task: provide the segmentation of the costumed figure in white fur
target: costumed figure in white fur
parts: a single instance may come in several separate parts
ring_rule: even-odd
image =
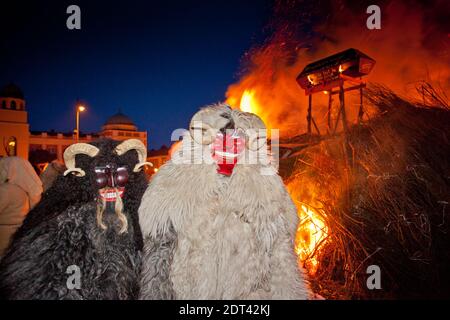
[[[185,132],[181,145],[171,158],[153,177],[143,197],[139,211],[139,218],[144,240],[144,247],[140,299],[307,299],[312,296],[303,270],[299,269],[294,249],[294,239],[298,221],[296,209],[280,177],[269,160],[265,126],[261,119],[254,114],[233,110],[225,104],[204,107],[191,120],[189,131]]]

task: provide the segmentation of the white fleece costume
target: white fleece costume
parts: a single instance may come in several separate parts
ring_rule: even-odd
[[[248,159],[240,158],[231,175],[227,176],[217,173],[217,165],[211,157],[211,147],[213,139],[222,128],[243,130],[265,128],[263,122],[255,115],[231,109],[226,105],[213,105],[200,110],[192,119],[190,131],[184,135],[182,146],[164,166],[155,174],[144,195],[139,210],[139,218],[144,239],[144,247],[140,299],[306,299],[312,296],[303,271],[299,269],[294,249],[294,238],[298,220],[296,209],[275,169],[269,163],[248,164]],[[248,134],[245,152],[250,155],[263,150],[267,154],[266,135]],[[188,151],[203,151],[200,157],[189,155]],[[202,135],[199,140],[195,133]],[[201,126],[195,128],[195,122]]]

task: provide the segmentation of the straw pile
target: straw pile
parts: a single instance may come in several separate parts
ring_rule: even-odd
[[[378,110],[378,116],[363,125],[352,127],[348,134],[331,137],[302,150],[293,158],[282,160],[280,165],[287,185],[296,204],[305,203],[318,210],[328,228],[328,234],[322,245],[313,254],[319,262],[317,271],[312,278],[313,288],[326,298],[336,299],[349,298],[357,299],[378,298],[417,298],[450,297],[450,114],[446,97],[424,84],[421,102],[409,102],[381,86],[373,86],[366,90],[365,101]],[[369,265],[378,265],[381,271],[381,290],[368,290],[366,282],[369,275],[366,271]]]

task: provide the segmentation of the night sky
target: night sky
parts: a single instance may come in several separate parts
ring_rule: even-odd
[[[12,81],[21,87],[25,95],[31,130],[53,130],[66,132],[73,130],[75,125],[74,106],[77,98],[83,99],[89,110],[81,116],[81,132],[97,132],[108,117],[120,110],[134,120],[139,129],[148,131],[149,148],[158,148],[163,144],[170,145],[170,133],[176,128],[186,128],[190,118],[200,106],[224,100],[224,95],[228,85],[236,81],[242,56],[251,46],[264,40],[264,27],[271,15],[271,2],[267,0],[186,1],[127,1],[0,1],[0,87]],[[66,7],[75,3],[81,7],[81,30],[67,30],[66,25]]]

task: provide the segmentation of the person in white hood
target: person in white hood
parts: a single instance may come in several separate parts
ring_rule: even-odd
[[[31,165],[27,160],[19,157],[6,157],[0,159],[0,258],[2,257],[9,244],[11,237],[21,225],[28,212],[40,201],[43,190],[41,181]]]

